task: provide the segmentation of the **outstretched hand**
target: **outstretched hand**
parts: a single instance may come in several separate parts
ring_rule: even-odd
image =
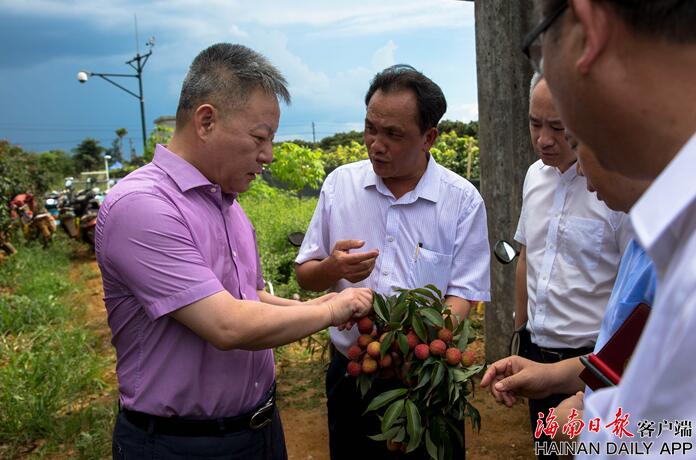
[[[360,240],[338,240],[328,258],[328,268],[336,279],[346,279],[352,283],[356,283],[363,280],[369,276],[375,266],[379,251],[375,249],[364,252],[350,252],[350,250],[360,248],[364,246],[365,242]]]
[[[518,396],[527,397],[537,399],[545,397],[551,393],[547,379],[548,370],[547,365],[535,362],[519,356],[511,356],[492,363],[482,378],[480,386],[484,388],[488,386],[491,393],[497,402],[504,404],[508,407],[512,407],[516,402]]]

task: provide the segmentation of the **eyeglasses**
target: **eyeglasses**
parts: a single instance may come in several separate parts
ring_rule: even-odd
[[[553,24],[556,19],[563,13],[568,6],[568,0],[563,0],[553,12],[539,23],[524,39],[522,45],[522,51],[528,58],[535,72],[543,74],[542,40],[544,32],[548,30]]]

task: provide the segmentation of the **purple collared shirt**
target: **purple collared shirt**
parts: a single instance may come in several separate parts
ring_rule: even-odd
[[[212,184],[192,165],[158,144],[153,162],[130,174],[111,189],[99,212],[96,234],[97,260],[102,273],[107,313],[117,358],[120,400],[123,407],[155,415],[200,418],[228,417],[244,413],[257,404],[273,382],[275,374],[272,350],[252,351],[239,350],[221,351],[168,315],[178,309],[223,290],[238,299],[259,300],[256,291],[264,286],[253,227],[234,197],[223,193],[218,185]]]

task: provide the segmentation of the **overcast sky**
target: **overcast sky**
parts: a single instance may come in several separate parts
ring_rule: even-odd
[[[175,113],[181,82],[193,57],[202,49],[213,43],[224,41],[242,43],[266,55],[288,77],[293,104],[283,108],[277,139],[312,138],[311,121],[315,122],[317,140],[338,131],[361,129],[364,115],[363,97],[373,74],[394,63],[409,63],[426,74],[442,87],[449,103],[446,118],[468,121],[477,118],[474,21],[473,3],[453,0],[206,0],[111,1],[101,0],[0,0],[0,137],[34,152],[59,148],[69,151],[87,136],[94,137],[109,147],[118,127],[126,127],[139,154],[142,147],[138,100],[97,77],[80,86],[75,75],[80,70],[108,73],[133,73],[125,62],[136,55],[134,14],[138,22],[140,53],[148,51],[144,44],[150,36],[156,37],[156,46],[143,74],[147,131],[152,129],[154,118]],[[136,79],[121,79],[121,83],[137,92]]]

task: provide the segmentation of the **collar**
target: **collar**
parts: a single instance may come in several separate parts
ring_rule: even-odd
[[[637,236],[643,247],[650,252],[668,232],[673,223],[696,198],[696,183],[693,179],[693,172],[696,167],[696,132],[662,172],[634,206],[630,213],[631,220]]]
[[[427,166],[425,171],[415,188],[411,193],[414,199],[423,198],[432,202],[437,202],[439,198],[441,173],[439,166],[432,155],[429,154]],[[377,176],[372,168],[370,162],[370,167],[364,176],[362,185],[364,189],[371,186],[376,186],[377,191],[386,196],[394,196],[385,185],[382,179]]]
[[[567,182],[571,181],[578,176],[577,171],[577,161],[572,163],[565,172],[562,173],[559,168],[551,166],[545,165],[542,160],[538,160],[538,169],[540,170],[545,169],[550,170],[556,173],[562,180]]]
[[[191,189],[198,187],[212,185],[212,183],[196,168],[191,164],[162,145],[157,144],[152,162],[161,169],[175,182],[182,192],[186,192]]]

